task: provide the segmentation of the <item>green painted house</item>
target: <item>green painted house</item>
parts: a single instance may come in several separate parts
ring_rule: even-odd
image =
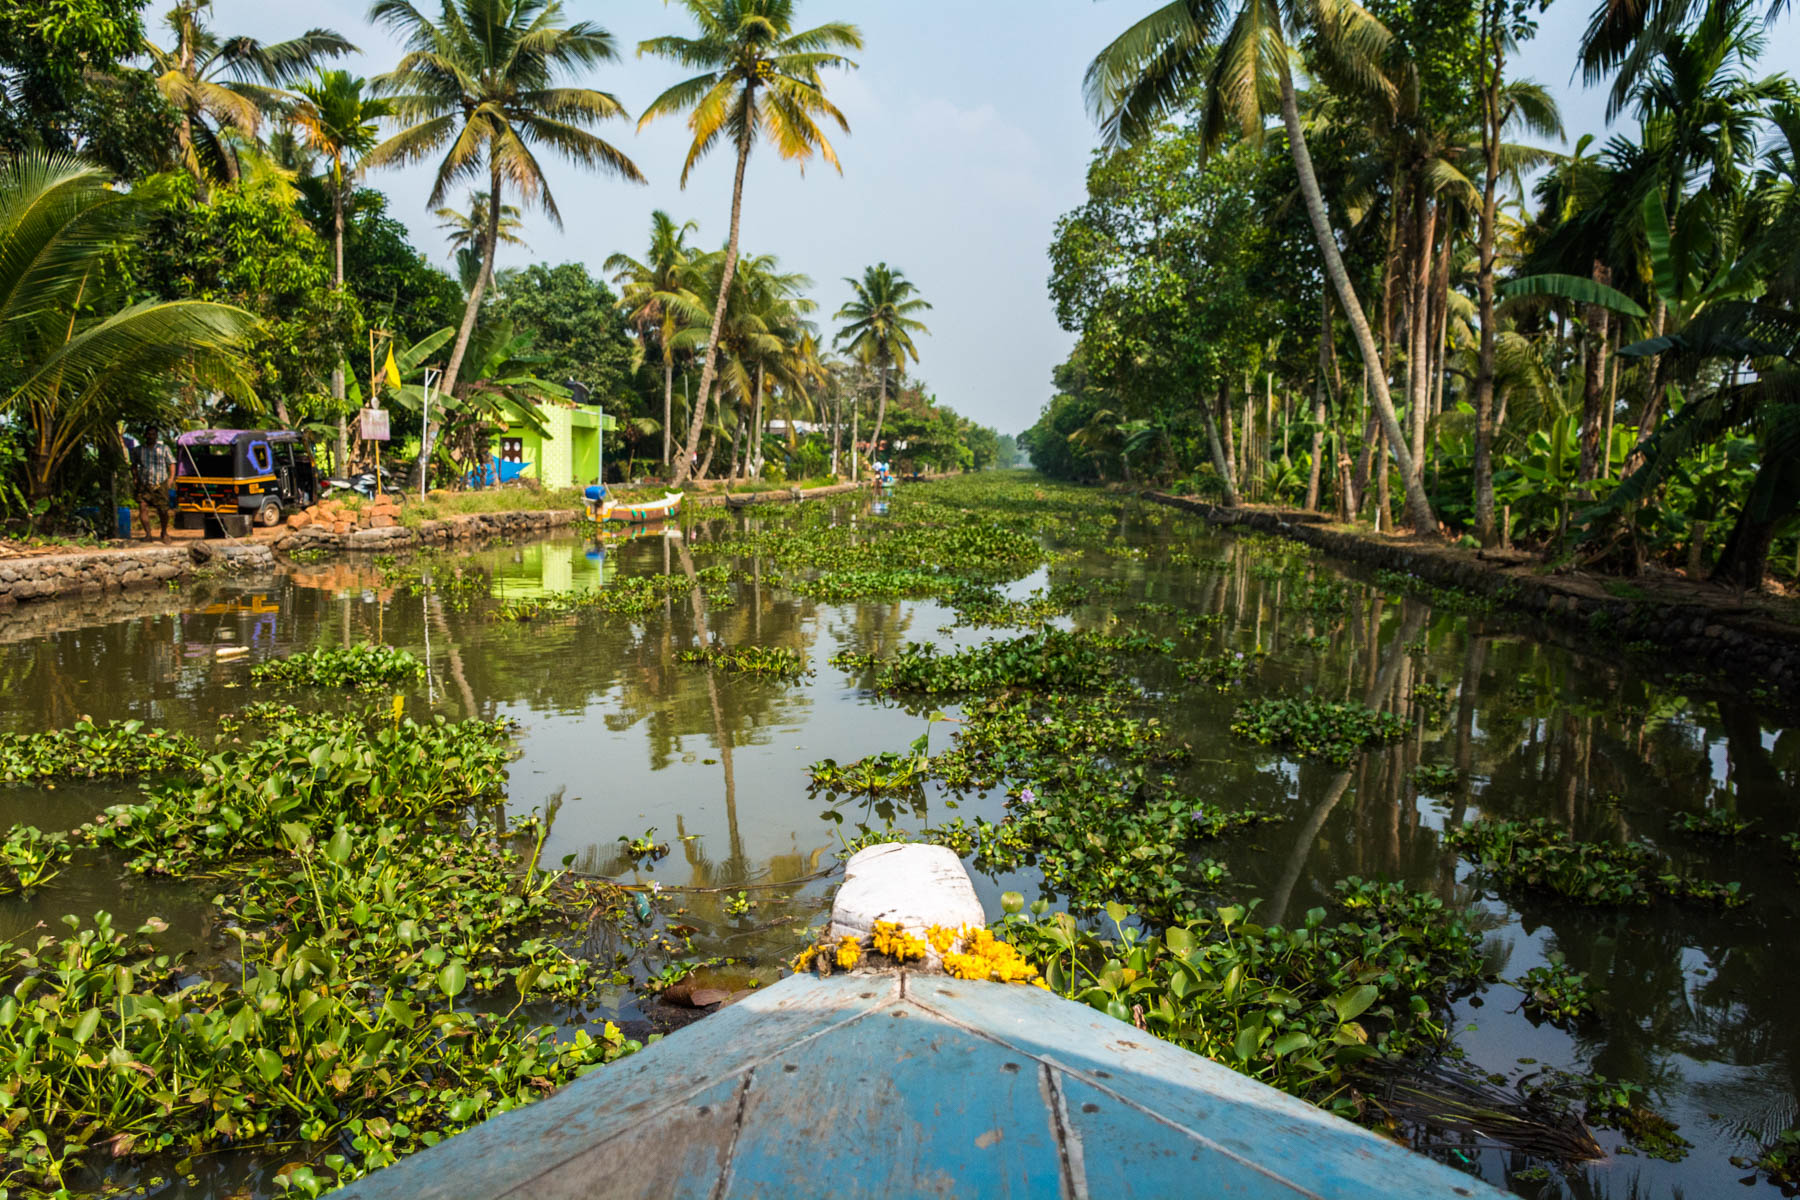
[[[505,424],[494,440],[495,473],[499,483],[522,477],[536,479],[545,488],[567,488],[595,483],[599,470],[601,415],[597,409],[553,402],[536,404],[534,414],[542,433],[523,414],[518,405],[508,401],[504,418]]]

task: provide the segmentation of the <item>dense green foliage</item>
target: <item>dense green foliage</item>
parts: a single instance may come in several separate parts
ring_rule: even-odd
[[[143,802],[114,806],[69,838],[15,826],[0,849],[0,891],[49,884],[73,840],[115,848],[139,871],[205,882],[239,943],[231,969],[194,970],[157,945],[160,919],[127,933],[103,911],[88,921],[66,917],[67,933],[31,934],[0,944],[0,1091],[12,1116],[0,1141],[10,1184],[55,1189],[77,1163],[208,1152],[245,1142],[313,1147],[283,1173],[302,1191],[350,1179],[545,1092],[636,1047],[610,1026],[569,1036],[524,1011],[528,999],[583,1002],[611,971],[564,948],[587,920],[615,909],[617,896],[542,872],[506,838],[461,822],[469,804],[501,795],[511,744],[505,724],[394,721],[385,715],[305,717],[261,709],[250,721],[265,732],[205,758],[190,757],[165,781],[146,785]],[[159,731],[133,730],[149,746],[179,746],[183,740]],[[52,744],[96,736],[90,727],[48,737]],[[146,764],[117,756],[103,760],[120,772]]]
[[[1799,533],[1800,477],[1792,470],[1795,430],[1797,147],[1800,95],[1789,77],[1762,67],[1765,33],[1754,5],[1726,0],[1700,5],[1601,6],[1579,55],[1588,82],[1608,82],[1619,131],[1602,144],[1584,135],[1566,156],[1548,147],[1563,134],[1555,105],[1541,87],[1507,74],[1536,22],[1527,8],[1496,3],[1371,4],[1328,21],[1315,6],[1161,6],[1096,56],[1086,83],[1105,146],[1092,159],[1086,203],[1063,217],[1051,246],[1050,292],[1062,324],[1079,338],[1037,423],[1019,439],[1038,468],[1061,479],[1151,481],[1236,504],[1247,500],[1318,509],[1347,520],[1462,534],[1634,572],[1653,561],[1751,588],[1800,561],[1773,547]],[[1286,53],[1248,54],[1260,42],[1291,43],[1312,77],[1297,84]]]
[[[522,206],[562,219],[539,162],[546,150],[631,182],[643,179],[629,157],[594,131],[626,113],[618,98],[587,83],[619,53],[611,34],[552,5],[460,0],[438,6],[374,3],[369,18],[392,28],[407,48],[392,70],[365,81],[329,64],[357,48],[331,28],[272,44],[217,28],[211,3],[180,3],[154,21],[137,0],[21,0],[0,17],[0,212],[29,203],[29,184],[13,170],[43,148],[73,153],[121,187],[104,228],[96,227],[82,295],[51,291],[30,322],[6,319],[11,342],[32,326],[36,345],[13,345],[0,381],[0,523],[62,529],[95,520],[126,482],[119,427],[291,427],[307,431],[336,474],[373,458],[349,418],[371,404],[392,412],[389,460],[416,461],[424,431],[426,379],[435,381],[430,483],[455,489],[488,477],[503,432],[540,423],[539,408],[588,400],[607,412],[606,463],[610,478],[631,479],[650,467],[778,481],[867,473],[870,460],[893,459],[901,470],[980,470],[999,458],[999,435],[953,412],[847,321],[848,360],[829,355],[801,275],[780,272],[772,255],[739,255],[735,209],[729,250],[697,251],[667,215],[644,264],[620,253],[605,262],[619,295],[578,262],[497,270],[498,247],[525,244]],[[834,23],[762,46],[790,97],[766,109],[782,155],[833,151],[805,113],[843,120],[821,95],[819,45],[859,45],[854,27]],[[115,376],[75,397],[25,396],[31,368],[63,342],[133,302],[163,302],[94,347],[79,369]],[[370,173],[433,159],[437,171],[429,203],[449,232],[452,272],[413,245]],[[679,463],[668,451],[677,421],[692,430]],[[658,55],[687,43],[678,37],[645,43]],[[451,205],[464,182],[475,183],[464,212]],[[793,18],[785,1],[769,9],[777,26]],[[739,76],[736,61],[721,64],[720,87]],[[24,244],[5,249],[10,261],[31,261]]]

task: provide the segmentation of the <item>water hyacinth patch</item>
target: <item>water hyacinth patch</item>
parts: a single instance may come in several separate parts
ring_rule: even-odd
[[[1312,909],[1294,928],[1254,923],[1252,906],[1220,906],[1149,932],[1130,922],[1135,913],[1121,903],[1105,907],[1116,932],[1102,937],[1040,903],[1027,912],[1010,912],[998,927],[1044,975],[1051,989],[1346,1116],[1359,1116],[1358,1094],[1350,1086],[1356,1066],[1376,1056],[1393,1059],[1444,1043],[1444,1013],[1452,995],[1481,976],[1481,936],[1434,897],[1397,886],[1352,879],[1340,886],[1340,915],[1334,922],[1325,908]]]
[[[732,672],[780,677],[797,677],[807,672],[806,660],[798,651],[785,647],[747,645],[736,647],[710,646],[681,650],[676,656],[678,661]]]
[[[1408,781],[1422,793],[1433,794],[1446,793],[1455,789],[1461,780],[1461,772],[1456,767],[1445,764],[1418,764],[1408,774]]]
[[[661,607],[666,601],[686,596],[700,585],[698,578],[680,574],[624,576],[610,581],[606,587],[559,592],[543,596],[505,601],[494,612],[498,620],[530,621],[548,617],[571,616],[587,609],[613,615],[641,617]]]
[[[1234,713],[1230,731],[1260,745],[1275,745],[1289,748],[1302,757],[1314,757],[1345,764],[1367,747],[1405,737],[1407,723],[1396,714],[1372,709],[1364,705],[1303,698],[1259,698],[1246,701]]]
[[[1668,859],[1640,843],[1611,844],[1579,841],[1551,820],[1540,818],[1526,822],[1487,820],[1447,831],[1445,838],[1507,889],[1547,894],[1577,904],[1600,906],[1643,906],[1658,898],[1692,900],[1734,908],[1744,902],[1738,883],[1722,883],[1679,874]]]
[[[12,827],[0,845],[0,896],[29,891],[45,884],[58,875],[70,857],[71,848],[66,835],[59,832],[46,833],[34,827],[21,825]]]
[[[1258,661],[1258,657],[1248,656],[1241,651],[1225,651],[1220,654],[1181,661],[1178,668],[1183,679],[1212,684],[1219,692],[1225,692],[1240,684]]]
[[[261,739],[216,753],[198,764],[191,776],[148,787],[141,802],[112,806],[77,833],[79,838],[127,853],[129,870],[176,876],[218,866],[239,857],[282,849],[282,824],[377,819],[417,820],[504,795],[505,763],[513,756],[509,722],[386,721],[379,718],[336,717],[324,724],[282,725]]]
[[[1747,833],[1756,822],[1739,818],[1734,814],[1722,810],[1708,809],[1699,811],[1680,811],[1671,816],[1669,826],[1672,831],[1697,837],[1726,840],[1736,839]]]
[[[1787,1190],[1800,1188],[1800,1126],[1780,1132],[1763,1146],[1755,1157],[1734,1157],[1731,1162],[1740,1169],[1751,1168],[1761,1173],[1770,1183]]]
[[[524,1006],[554,999],[581,1009],[622,979],[617,964],[572,953],[593,922],[611,923],[631,945],[620,889],[537,869],[538,843],[527,857],[493,830],[464,824],[467,804],[500,795],[512,748],[506,723],[396,721],[389,713],[301,718],[271,708],[267,735],[202,759],[181,776],[146,786],[143,804],[115,806],[77,836],[133,854],[132,868],[206,882],[237,949],[229,968],[188,968],[155,946],[160,920],[126,935],[102,912],[91,924],[67,917],[68,932],[0,943],[0,1096],[8,1113],[0,1141],[9,1186],[53,1190],[77,1163],[220,1151],[250,1142],[306,1156],[291,1172],[304,1192],[322,1181],[342,1183],[486,1118],[528,1102],[637,1047],[611,1026],[558,1030],[526,1014]],[[67,855],[63,838],[15,827],[6,843],[15,868]]]
[[[1118,677],[1117,658],[1129,654],[1171,654],[1173,643],[1141,635],[1119,638],[1090,633],[1048,629],[1007,641],[991,641],[959,652],[941,653],[935,645],[910,643],[882,664],[876,678],[877,690],[934,694],[985,693],[1011,688],[1048,692],[1103,690],[1126,687]]]
[[[906,754],[881,752],[847,764],[840,764],[829,758],[813,763],[809,768],[812,789],[837,793],[864,794],[911,790],[929,776],[929,760],[920,753]]]
[[[137,720],[98,724],[85,718],[69,728],[30,733],[0,733],[0,781],[20,781],[36,779],[121,777],[188,768],[199,758],[199,744],[187,736],[149,727]]]
[[[1552,953],[1544,965],[1531,968],[1514,984],[1525,993],[1523,1005],[1527,1012],[1554,1023],[1576,1022],[1591,1017],[1595,1010],[1595,997],[1588,984],[1586,974],[1571,969],[1560,953]]]
[[[252,682],[322,687],[370,689],[413,682],[425,676],[425,665],[409,652],[384,645],[363,643],[347,647],[327,648],[293,654],[256,665],[251,672]]]
[[[789,589],[805,596],[831,602],[855,599],[916,597],[935,595],[952,589],[961,582],[957,578],[915,569],[859,569],[828,572],[811,579],[800,579],[788,583]]]

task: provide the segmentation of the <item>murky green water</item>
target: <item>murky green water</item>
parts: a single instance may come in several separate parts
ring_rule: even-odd
[[[1796,1123],[1800,1039],[1786,1005],[1800,990],[1795,871],[1777,836],[1798,829],[1796,737],[1746,695],[1685,696],[1637,669],[1683,670],[1607,647],[1564,648],[1508,622],[1396,599],[1358,581],[1345,614],[1327,618],[1293,602],[1298,583],[1195,518],[1124,503],[1115,537],[1012,584],[1012,593],[1077,578],[1115,583],[1114,594],[1077,612],[1072,623],[1099,629],[1143,601],[1172,608],[1132,623],[1172,631],[1183,614],[1223,612],[1209,645],[1269,656],[1238,692],[1188,688],[1168,718],[1196,750],[1187,780],[1196,795],[1227,808],[1261,807],[1286,818],[1217,844],[1242,894],[1263,896],[1262,920],[1302,914],[1349,874],[1402,879],[1483,911],[1498,974],[1511,979],[1559,952],[1606,997],[1603,1018],[1577,1036],[1524,1018],[1516,989],[1496,984],[1459,1002],[1457,1040],[1474,1066],[1510,1087],[1550,1066],[1637,1082],[1694,1146],[1680,1163],[1624,1153],[1541,1181],[1508,1176],[1529,1162],[1494,1147],[1436,1147],[1522,1195],[1699,1196],[1756,1192],[1727,1160]],[[903,748],[927,729],[926,708],[877,698],[828,660],[840,651],[877,652],[911,640],[963,645],[1008,632],[951,628],[950,610],[931,601],[818,603],[781,588],[765,563],[729,559],[749,575],[728,607],[676,599],[637,620],[590,611],[524,623],[494,620],[496,602],[717,563],[701,544],[787,515],[725,514],[680,531],[597,545],[569,536],[430,558],[430,587],[403,561],[332,560],[253,580],[213,580],[154,595],[49,604],[0,618],[6,727],[24,730],[124,717],[207,735],[213,719],[250,701],[249,663],[292,650],[376,640],[407,648],[429,663],[428,680],[408,697],[413,711],[514,718],[521,727],[508,807],[551,814],[545,862],[677,889],[697,955],[736,957],[770,978],[828,906],[839,839],[891,823],[913,830],[955,815],[999,817],[1001,797],[926,791],[895,807],[809,795],[807,764]],[[1475,888],[1468,864],[1440,843],[1443,829],[1481,815],[1554,817],[1586,839],[1640,838],[1707,875],[1741,882],[1753,901],[1731,912],[1666,904],[1623,912],[1508,904]],[[1240,697],[1306,689],[1407,714],[1413,734],[1342,769],[1254,749],[1227,732]],[[121,878],[106,860],[92,856],[35,897],[0,901],[0,937],[71,912],[165,917],[205,956],[215,936],[205,898],[182,886]],[[0,792],[0,819],[66,829],[135,792],[131,783]],[[677,664],[674,652],[709,639],[795,648],[814,669],[798,683],[764,680]],[[1756,821],[1750,837],[1717,845],[1670,832],[1672,813],[1716,808]],[[1421,796],[1408,779],[1418,764],[1453,764],[1469,783]],[[637,867],[618,840],[653,828],[672,853]],[[1030,877],[976,878],[993,912],[1002,889],[1038,890]],[[1225,573],[1169,563],[1176,547],[1196,558],[1231,558]],[[843,506],[839,522],[881,522],[881,511]],[[1421,683],[1447,686],[1447,705],[1420,704]],[[645,1015],[625,989],[616,1010],[627,1021]],[[930,748],[946,746],[949,726],[935,725]],[[226,661],[217,650],[235,644],[252,653]],[[755,907],[727,910],[740,888]],[[1315,559],[1315,578],[1339,573]]]

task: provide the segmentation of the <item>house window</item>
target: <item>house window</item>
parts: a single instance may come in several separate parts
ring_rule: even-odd
[[[523,463],[523,440],[519,438],[500,438],[500,456],[502,461],[509,463]]]

